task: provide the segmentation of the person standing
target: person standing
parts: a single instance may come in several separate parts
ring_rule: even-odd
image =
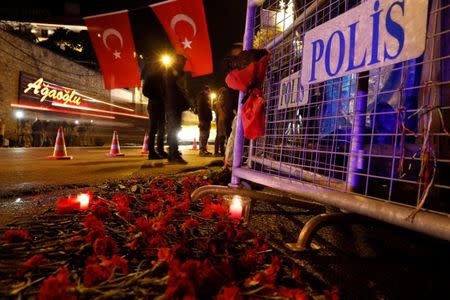
[[[199,141],[199,156],[208,156],[212,154],[207,150],[207,146],[210,133],[211,124],[212,118],[211,104],[209,99],[210,95],[210,90],[209,86],[205,86],[199,93],[196,98],[196,111],[198,115],[200,136]]]
[[[32,125],[33,146],[34,147],[42,147],[43,143],[43,126],[42,122],[38,119],[36,119],[34,123]]]
[[[79,140],[80,146],[87,146],[86,137],[87,133],[87,129],[85,124],[84,123],[80,123],[79,128],[78,126],[78,130]]]
[[[164,150],[164,141],[166,121],[164,99],[165,93],[164,93],[163,70],[157,70],[151,71],[148,65],[145,72],[146,74],[143,87],[143,93],[148,99],[148,104],[147,108],[149,117],[149,129],[148,148],[149,150],[148,159],[159,159],[168,158],[168,154]],[[157,135],[157,151],[155,151],[155,141]]]
[[[3,147],[4,143],[5,127],[5,123],[2,119],[1,117],[0,119],[0,147]]]
[[[225,142],[227,137],[226,128],[226,117],[225,104],[224,102],[225,98],[226,88],[223,87],[219,90],[218,97],[214,102],[213,107],[216,117],[216,134],[215,145],[214,156],[224,156],[225,152]]]
[[[24,148],[25,147],[31,147],[33,144],[33,137],[32,133],[33,133],[32,129],[32,125],[31,120],[25,120],[23,130],[23,136],[22,140]]]
[[[225,122],[225,128],[227,141],[226,145],[225,158],[225,166],[232,166],[234,147],[234,143],[237,118],[237,113],[239,97],[239,92],[227,87],[224,92]],[[242,43],[234,43],[231,48],[229,53],[223,60],[223,81],[225,81],[225,78],[229,72],[230,72],[234,69],[239,67],[239,56],[243,50],[243,46]]]
[[[186,76],[183,69],[187,59],[182,55],[176,54],[172,67],[167,67],[164,80],[165,92],[165,105],[167,124],[167,137],[169,148],[168,160],[170,163],[187,164],[187,163],[181,156],[178,150],[178,134],[181,129],[182,116],[182,112],[190,108],[188,97]]]

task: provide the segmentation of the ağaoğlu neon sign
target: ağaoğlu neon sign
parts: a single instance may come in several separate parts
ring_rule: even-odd
[[[119,105],[110,102],[92,98],[78,92],[77,90],[49,82],[25,72],[21,72],[20,77],[19,94],[18,103],[13,104],[17,107],[42,110],[55,112],[68,113],[68,110],[64,110],[63,108],[74,110],[72,114],[84,114],[80,111],[87,111],[101,113],[103,117],[109,118],[113,115],[142,119],[149,119],[144,115],[139,115],[134,113],[134,109]]]
[[[65,105],[69,104],[73,104],[79,106],[81,103],[81,97],[77,95],[76,90],[65,89],[61,90],[57,90],[56,88],[52,88],[49,84],[44,83],[43,77],[39,79],[32,83],[28,83],[27,88],[23,91],[25,94],[31,91],[33,92],[33,94],[41,96],[40,102],[44,102],[48,98],[54,100],[62,101]]]

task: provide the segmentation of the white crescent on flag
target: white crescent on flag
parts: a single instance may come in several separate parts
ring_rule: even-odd
[[[113,28],[109,28],[104,31],[102,36],[104,45],[108,50],[112,50],[109,46],[107,42],[107,38],[110,36],[115,36],[119,39],[120,43],[120,49],[124,48],[123,47],[123,38],[119,31]],[[116,49],[113,53],[115,59],[120,59],[121,57],[121,52]]]
[[[193,38],[196,34],[197,30],[196,25],[193,19],[188,16],[184,14],[176,14],[172,19],[170,24],[171,28],[175,31],[175,27],[178,22],[183,21],[187,22],[193,29]]]
[[[123,45],[123,39],[121,34],[120,33],[120,32],[113,28],[109,28],[104,31],[102,37],[103,35],[103,42],[106,48],[110,50],[111,50],[107,43],[107,38],[111,35],[115,36],[119,39],[121,47],[122,49]]]

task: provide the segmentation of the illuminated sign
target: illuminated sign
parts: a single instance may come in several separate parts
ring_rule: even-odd
[[[283,109],[297,107],[302,106],[307,104],[308,100],[308,94],[309,94],[307,89],[305,90],[301,82],[300,77],[300,72],[296,72],[282,79],[280,83],[280,89],[278,101],[278,109]]]
[[[425,47],[427,22],[428,0],[369,0],[337,17],[307,32],[304,39],[303,65],[301,79],[303,86],[316,83],[354,73],[361,72],[416,58],[423,54]]]
[[[28,83],[27,88],[23,91],[25,94],[30,92],[31,93],[41,96],[40,102],[44,102],[47,99],[55,100],[60,101],[67,105],[68,104],[81,105],[81,97],[76,94],[78,94],[75,90],[65,89],[67,88],[61,89],[57,87],[53,87],[49,84],[44,82],[43,78],[38,78],[34,83]]]
[[[95,116],[103,118],[115,118],[110,115],[144,119],[148,119],[148,116],[135,114],[134,108],[114,104],[109,101],[104,101],[86,96],[74,89],[70,88],[46,81],[44,78],[40,78],[24,72],[20,72],[20,77],[19,94],[18,103],[13,103],[12,106],[32,109],[44,111],[58,112],[63,113]],[[129,105],[132,106],[131,102]]]

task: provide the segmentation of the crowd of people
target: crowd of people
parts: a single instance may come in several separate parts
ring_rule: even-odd
[[[238,93],[226,87],[219,88],[216,99],[211,99],[211,88],[207,85],[191,100],[188,94],[186,77],[183,70],[187,59],[182,55],[177,54],[171,65],[152,64],[148,64],[144,70],[144,77],[143,94],[148,98],[149,130],[148,147],[149,151],[148,159],[167,159],[171,163],[187,164],[178,149],[178,134],[181,128],[182,116],[183,111],[191,110],[198,115],[199,123],[199,155],[203,157],[213,155],[207,148],[213,117],[212,110],[216,117],[216,137],[214,145],[214,156],[226,156],[226,144],[228,149],[235,142],[229,139],[232,132],[232,124],[237,111]],[[223,71],[225,75],[235,68],[237,57],[242,50],[242,45],[238,43],[233,46],[229,54],[224,60]],[[164,139],[167,133],[168,153],[164,148]]]
[[[66,146],[95,146],[94,131],[94,126],[90,123],[80,123],[78,124],[65,122],[45,121],[38,119],[33,120],[27,119],[18,119],[7,141],[4,138],[5,123],[0,122],[0,145],[12,147],[50,147],[54,145],[57,131],[59,127],[63,127]]]

